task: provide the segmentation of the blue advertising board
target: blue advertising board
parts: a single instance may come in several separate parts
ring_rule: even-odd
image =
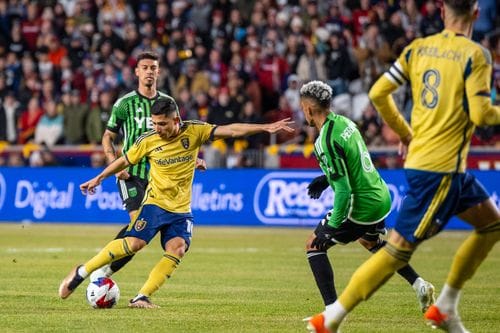
[[[192,191],[192,208],[196,224],[201,225],[264,226],[315,226],[332,206],[335,194],[328,188],[318,200],[310,199],[307,194],[307,186],[312,179],[321,173],[308,170],[278,170],[244,169],[229,170],[218,169],[202,172],[196,172]],[[79,184],[95,176],[99,170],[88,168],[0,168],[0,221],[62,222],[67,223],[127,223],[128,215],[124,209],[113,177],[106,179],[93,195],[85,196],[80,193]],[[406,191],[407,186],[402,170],[382,170],[381,174],[388,184],[393,200],[392,211],[387,220],[387,225],[392,226]],[[496,171],[472,171],[485,186],[497,204],[499,204],[500,173]],[[469,228],[466,224],[454,218],[448,225],[448,228],[458,229]]]

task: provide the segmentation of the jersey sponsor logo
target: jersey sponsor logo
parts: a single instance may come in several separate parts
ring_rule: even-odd
[[[6,194],[7,190],[6,182],[4,177],[1,172],[0,175],[0,210],[1,210],[5,201]]]
[[[318,200],[311,199],[307,193],[307,187],[312,179],[318,176],[318,172],[271,172],[263,177],[257,185],[254,195],[253,204],[255,213],[258,219],[264,224],[285,225],[314,225],[318,223],[332,207],[334,193],[329,187]]]
[[[186,156],[180,156],[169,158],[159,159],[155,159],[154,162],[161,166],[167,166],[173,164],[189,162],[193,160],[193,156],[192,155],[188,155]]]
[[[134,224],[134,229],[138,232],[139,232],[145,229],[146,225],[147,225],[147,221],[143,220],[145,219],[139,219],[141,220],[137,220]]]
[[[138,128],[143,128],[144,126],[145,125],[147,129],[153,129],[152,117],[145,117],[141,115],[142,116],[135,116],[134,119]]]
[[[190,145],[189,138],[185,137],[187,138],[183,138],[181,139],[181,143],[184,149],[188,149]]]

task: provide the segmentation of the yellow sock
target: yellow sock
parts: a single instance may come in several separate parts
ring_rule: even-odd
[[[98,254],[91,259],[84,265],[86,272],[90,274],[90,273],[99,268],[114,261],[126,256],[131,255],[134,253],[131,249],[126,239],[115,239],[107,244]]]
[[[497,223],[481,230],[472,232],[472,233],[459,248],[456,253],[447,278],[447,284],[456,289],[461,289],[467,280],[471,278],[480,265],[484,260],[492,248],[500,239],[500,223]]]
[[[141,294],[148,296],[148,297],[161,287],[165,280],[171,276],[177,267],[180,262],[180,258],[174,255],[169,253],[165,253],[163,257],[156,265],[152,270],[149,275],[148,279],[142,287],[138,293]]]
[[[339,302],[347,312],[351,311],[360,301],[366,300],[381,286],[398,270],[406,265],[411,257],[412,251],[406,251],[399,249],[388,243],[387,245],[372,256],[359,267],[352,276],[346,288],[339,298]]]

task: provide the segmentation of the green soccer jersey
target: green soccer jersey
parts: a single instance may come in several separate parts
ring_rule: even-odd
[[[368,151],[360,133],[355,124],[346,117],[332,113],[330,113],[325,121],[315,142],[315,154],[318,160],[319,164],[335,194],[333,212],[329,222],[330,226],[337,227],[348,219],[359,224],[373,224],[382,220],[389,214],[391,206],[390,194],[387,186],[373,165]]]
[[[107,129],[117,134],[123,128],[123,153],[127,152],[139,136],[152,129],[151,112],[151,107],[158,98],[173,98],[168,95],[159,91],[156,96],[151,98],[142,95],[135,90],[128,93],[117,100],[113,106],[111,115],[107,125]],[[147,159],[143,158],[140,162],[135,165],[129,167],[128,172],[132,175],[139,177],[142,179],[147,179],[148,173]]]

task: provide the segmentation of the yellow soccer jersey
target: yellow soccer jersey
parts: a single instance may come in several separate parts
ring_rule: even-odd
[[[125,154],[125,158],[132,164],[138,163],[146,155],[150,166],[149,175],[149,182],[143,204],[154,204],[172,213],[186,213],[191,212],[191,202],[192,186],[196,161],[200,146],[210,140],[215,126],[207,123],[192,121],[184,121],[179,136],[166,140],[162,139],[155,131],[150,131],[140,136]]]
[[[500,118],[500,108],[492,106],[490,101],[491,69],[491,56],[486,49],[464,36],[445,29],[440,33],[425,38],[417,39],[407,46],[396,61],[384,75],[379,79],[370,92],[370,96],[375,106],[392,128],[403,138],[413,131],[413,136],[405,163],[405,168],[441,172],[464,172],[466,167],[466,157],[469,151],[470,141],[476,124],[497,124]],[[404,83],[410,83],[413,102],[411,118],[411,129],[398,112],[392,99],[385,99],[391,92]]]

